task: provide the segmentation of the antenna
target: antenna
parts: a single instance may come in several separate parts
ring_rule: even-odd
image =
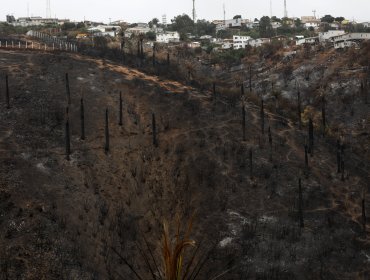
[[[288,13],[287,8],[286,0],[284,0],[284,17],[287,18],[288,17]]]
[[[195,0],[193,0],[193,21],[195,24],[196,17],[195,2]]]
[[[314,15],[314,17],[316,20],[316,12],[318,11],[314,10],[312,11]]]
[[[46,3],[46,18],[51,18],[51,11],[50,0],[47,0]]]
[[[271,19],[273,15],[272,10],[272,0],[270,0],[270,17]]]
[[[224,25],[226,25],[226,12],[225,3],[223,3],[223,7],[224,21]]]
[[[29,19],[29,13],[30,9],[29,6],[29,2],[27,2],[27,16]]]

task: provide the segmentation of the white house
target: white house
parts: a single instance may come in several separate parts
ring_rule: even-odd
[[[364,22],[360,24],[362,25],[366,28],[370,28],[370,22]]]
[[[272,22],[271,25],[273,29],[276,29],[281,27],[283,25],[279,22]]]
[[[129,37],[133,34],[136,35],[145,34],[150,31],[152,30],[148,27],[142,27],[136,26],[138,27],[134,27],[126,29],[125,33],[125,37]]]
[[[10,24],[14,26],[20,26],[24,27],[33,26],[42,26],[48,24],[56,24],[61,25],[67,22],[71,22],[70,21],[69,19],[47,18],[37,17],[21,17],[16,20],[17,21],[12,21]]]
[[[304,28],[308,29],[311,28],[318,29],[320,26],[321,22],[317,20],[313,20],[315,21],[308,21],[302,25],[304,25]]]
[[[223,42],[222,47],[222,49],[229,49],[233,48],[233,40],[229,39],[225,39]]]
[[[341,48],[350,47],[354,45],[358,45],[359,42],[367,40],[370,40],[370,33],[349,33],[345,34],[333,37],[334,45],[335,48],[337,49]]]
[[[210,35],[204,35],[199,38],[201,40],[211,40],[212,38],[212,36]]]
[[[311,44],[315,44],[319,42],[319,37],[309,37],[311,38],[306,38],[300,39],[296,41],[296,45]]]
[[[319,35],[319,40],[320,42],[331,41],[334,37],[339,36],[345,34],[345,31],[341,30],[330,30],[326,32],[320,32]]]
[[[271,40],[268,38],[259,38],[257,39],[252,39],[248,41],[248,44],[253,47],[259,47],[263,45],[263,44],[270,43]]]
[[[92,33],[95,33],[95,35],[102,36],[107,36],[116,37],[117,34],[121,31],[121,27],[120,26],[110,25],[97,25],[99,26],[87,28],[89,29],[87,30]]]
[[[251,38],[250,36],[244,36],[234,35],[233,38],[233,47],[234,49],[238,49],[245,48],[248,44],[249,46],[248,41],[252,39]]]
[[[334,48],[336,49],[340,49],[349,48],[354,46],[358,46],[358,43],[353,41],[337,41],[339,42],[334,42]]]
[[[161,43],[168,43],[179,42],[180,40],[180,34],[177,32],[171,32],[167,31],[167,32],[157,34],[156,37],[156,42]]]
[[[238,18],[234,19],[231,19],[223,21],[213,21],[219,24],[216,25],[216,31],[223,30],[231,28],[239,28],[243,26],[249,26],[251,22],[247,19]]]
[[[189,48],[194,48],[192,49],[197,48],[201,47],[201,43],[199,42],[190,42],[185,45]]]
[[[303,25],[306,29],[312,28],[316,29],[319,28],[319,27],[321,23],[320,19],[315,18],[317,17],[311,16],[302,16],[301,19],[301,21]]]

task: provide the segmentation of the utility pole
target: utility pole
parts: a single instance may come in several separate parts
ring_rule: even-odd
[[[195,0],[193,0],[193,13],[192,11],[193,19],[194,24],[196,21],[196,15],[195,4]]]
[[[50,0],[47,0],[46,3],[46,18],[51,18],[51,9]]]
[[[316,12],[318,11],[314,10],[312,11],[314,15],[314,17],[316,20]]]
[[[288,13],[287,8],[286,0],[284,0],[284,17],[287,18],[288,17]]]
[[[270,0],[270,17],[271,19],[273,15],[272,10],[272,0]]]
[[[223,9],[224,21],[224,25],[226,25],[226,12],[225,3],[223,3]]]

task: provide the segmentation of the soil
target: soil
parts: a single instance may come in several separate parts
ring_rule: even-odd
[[[295,122],[274,112],[265,111],[265,127],[262,135],[260,109],[247,95],[235,102],[221,92],[215,96],[211,92],[198,90],[186,84],[152,75],[105,60],[75,54],[10,51],[0,50],[1,91],[0,132],[0,279],[135,279],[134,275],[114,251],[118,251],[146,279],[152,279],[141,253],[152,251],[157,264],[162,264],[161,243],[164,220],[168,221],[173,232],[176,227],[177,215],[184,226],[194,212],[192,236],[205,254],[214,246],[198,279],[210,279],[226,271],[221,279],[330,279],[367,279],[370,269],[369,226],[363,230],[362,199],[364,194],[366,210],[370,207],[368,194],[369,172],[358,167],[362,160],[346,149],[345,176],[337,173],[335,143],[319,134],[315,135],[314,153],[309,158],[309,168],[305,167],[304,144],[308,129],[299,130]],[[304,228],[299,227],[298,208],[298,178],[302,178]],[[71,128],[71,156],[67,161],[65,152],[65,122],[68,117]],[[84,99],[86,140],[80,140],[80,98]],[[105,109],[109,112],[110,151],[105,153]],[[9,75],[10,109],[5,109],[5,74]],[[246,141],[243,141],[241,111],[243,103],[246,109]],[[65,73],[69,75],[72,103],[67,103]],[[123,99],[123,126],[118,125],[120,91]],[[155,114],[158,146],[153,145],[152,114]],[[270,146],[267,130],[270,126],[273,140]],[[252,150],[252,167],[249,157]],[[150,244],[146,249],[145,240]]]

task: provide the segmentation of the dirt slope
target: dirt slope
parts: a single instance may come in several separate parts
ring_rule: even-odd
[[[245,100],[247,116],[246,141],[242,141],[241,103],[219,93],[216,97],[181,84],[152,76],[105,61],[75,55],[9,52],[0,51],[0,72],[9,74],[11,109],[0,111],[0,212],[1,279],[120,279],[135,279],[112,251],[111,246],[121,252],[144,274],[144,263],[134,242],[141,244],[144,235],[149,241],[160,263],[160,242],[163,220],[175,221],[176,212],[184,219],[196,211],[193,239],[219,243],[199,279],[211,279],[210,275],[230,268],[224,279],[362,279],[369,270],[369,254],[368,240],[362,232],[361,213],[361,197],[368,180],[349,165],[344,182],[337,172],[335,149],[320,136],[316,136],[314,156],[309,159],[310,171],[304,169],[304,143],[307,129],[299,131],[295,123],[266,111],[264,136],[260,132],[261,122],[259,108]],[[72,152],[70,161],[65,160],[64,139],[64,125],[67,102],[64,76],[68,71],[73,102],[69,107]],[[299,177],[303,178],[303,193],[305,228],[299,229],[297,214]],[[104,121],[106,107],[109,111],[110,153],[104,153]],[[80,97],[85,102],[86,141],[80,140]],[[118,126],[118,92],[122,92],[124,108],[123,127]],[[152,112],[156,118],[159,147],[154,147],[152,143]],[[267,132],[270,125],[272,133],[272,147],[270,147]],[[253,154],[253,168],[252,175],[249,157],[250,148]],[[5,109],[3,81],[1,105]]]

